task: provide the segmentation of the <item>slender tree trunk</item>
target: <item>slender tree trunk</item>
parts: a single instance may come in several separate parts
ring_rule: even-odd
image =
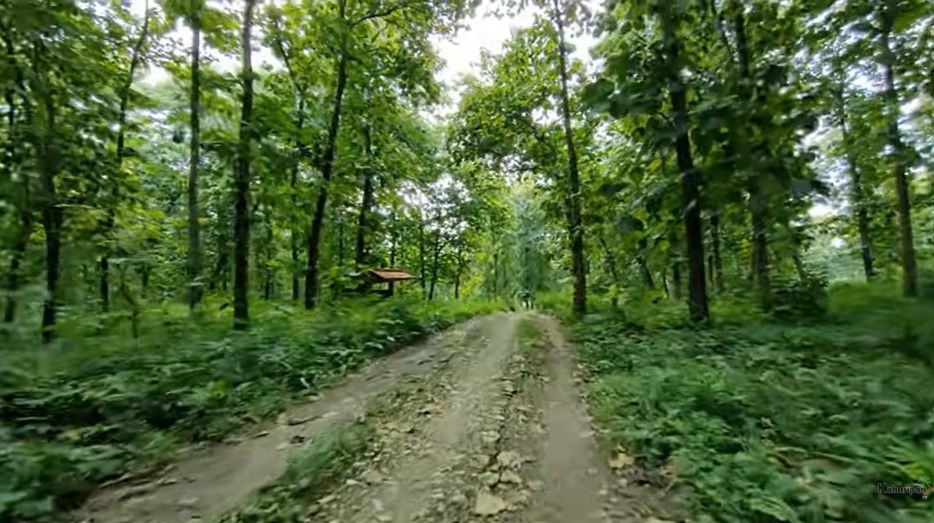
[[[291,278],[292,300],[298,301],[300,293],[299,260],[299,238],[300,234],[294,222],[294,216],[290,221],[290,236]],[[299,168],[306,148],[300,138],[295,139],[295,157],[292,165],[290,179],[290,189],[291,213],[297,212],[298,204],[297,197]],[[305,101],[304,96],[301,92],[298,96],[296,122],[296,128],[298,132],[302,132],[304,120],[304,111]]]
[[[419,259],[420,281],[423,297],[423,298],[427,296],[426,291],[426,283],[427,285],[426,276],[425,253],[425,242],[424,233],[425,225],[423,216],[419,215],[419,227],[418,231],[419,235]]]
[[[12,250],[9,271],[7,279],[7,297],[4,314],[4,321],[8,323],[15,319],[17,304],[15,294],[19,287],[19,279],[21,275],[21,266],[33,229],[33,215],[30,208],[30,188],[28,176],[22,176],[20,184],[21,190],[18,213],[19,217],[19,228]],[[15,167],[21,160],[18,150],[18,142],[22,139],[17,129],[17,114],[15,102],[15,89],[11,86],[5,93],[5,99],[7,106],[8,140],[6,146],[6,178],[12,181],[14,177]],[[7,28],[0,28],[5,34],[4,38],[10,71],[15,71],[16,84],[23,87],[22,71],[17,67],[12,36]],[[23,110],[27,123],[32,121],[32,115],[28,101],[25,97],[26,90],[22,88],[23,96]]]
[[[581,210],[581,192],[577,153],[575,146],[571,121],[571,112],[568,88],[568,77],[562,8],[559,0],[553,0],[554,16],[558,38],[558,53],[560,80],[561,104],[564,132],[568,158],[569,192],[567,197],[570,241],[572,254],[572,263],[575,280],[574,286],[573,307],[574,312],[579,315],[586,313],[586,270],[584,254],[584,229]]]
[[[272,260],[274,249],[274,235],[271,212],[271,208],[266,217],[266,243],[264,255],[264,276],[263,299],[267,301],[271,299],[273,288],[274,276],[272,266]]]
[[[149,264],[144,262],[140,265],[139,269],[141,278],[141,296],[144,300],[148,298],[149,283],[150,279],[151,268]]]
[[[694,167],[688,129],[688,117],[685,86],[680,78],[681,62],[677,37],[670,14],[662,15],[662,23],[667,43],[670,63],[669,96],[672,107],[676,138],[676,149],[677,163],[681,172],[682,200],[688,261],[689,310],[691,319],[695,322],[703,322],[709,318],[705,280],[703,234],[701,222],[700,176]]]
[[[320,241],[328,194],[328,187],[332,176],[336,145],[339,128],[343,97],[347,81],[347,74],[346,69],[347,61],[346,50],[342,50],[338,60],[336,74],[337,80],[325,151],[322,157],[320,168],[322,175],[309,234],[307,252],[308,262],[305,285],[305,309],[312,309],[316,306],[318,291],[318,269]],[[344,6],[341,1],[340,6],[342,19]]]
[[[724,291],[724,284],[722,263],[721,250],[720,217],[719,212],[715,211],[710,215],[710,228],[712,252],[711,269],[713,277],[711,278],[716,288],[717,292],[722,294]]]
[[[598,227],[597,237],[598,235],[598,240],[604,252],[604,258],[611,275],[614,285],[616,288],[611,297],[611,304],[614,309],[618,307],[618,295],[622,285],[615,257],[609,247],[602,232]]]
[[[752,262],[753,281],[767,303],[770,293],[770,263],[768,249],[766,208],[767,204],[757,180],[753,179],[749,182],[748,190],[750,197],[752,240]]]
[[[304,124],[304,114],[306,102],[306,89],[303,83],[299,82],[292,65],[290,56],[281,38],[275,38],[273,43],[286,68],[293,87],[295,102],[295,123],[294,156],[291,168],[290,183],[290,199],[292,210],[289,218],[291,268],[290,272],[291,280],[291,295],[293,301],[298,301],[300,293],[299,243],[300,232],[296,224],[295,217],[292,213],[296,213],[298,208],[298,177],[301,163],[306,153],[306,147],[301,136]]]
[[[22,210],[20,214],[21,221],[19,233],[14,244],[12,253],[7,281],[7,289],[10,294],[7,298],[4,314],[4,322],[8,323],[13,322],[16,316],[16,308],[17,304],[16,299],[13,294],[19,289],[19,280],[21,273],[21,267],[32,231],[32,214],[27,210]],[[23,184],[28,198],[28,189],[27,182],[24,180]]]
[[[249,324],[248,299],[249,284],[248,277],[250,230],[250,172],[252,127],[253,79],[251,48],[251,34],[253,19],[254,0],[246,0],[244,13],[241,45],[242,61],[242,97],[237,164],[235,176],[234,263],[234,318],[233,327],[237,330],[246,330]]]
[[[101,310],[105,313],[109,312],[110,307],[109,274],[109,258],[107,252],[101,256],[99,263],[99,296],[101,304]],[[106,228],[111,229],[114,225],[112,220],[108,218],[105,224]],[[109,246],[104,248],[109,250]]]
[[[898,122],[900,110],[900,105],[894,77],[895,56],[891,48],[890,37],[895,18],[894,2],[889,1],[883,9],[883,28],[881,36],[881,63],[883,67],[885,82],[884,94],[888,111],[888,137],[891,150],[890,158],[893,163],[900,235],[900,254],[903,272],[903,292],[905,296],[916,296],[918,292],[916,262],[913,241],[910,198],[907,174],[908,166],[907,151],[902,140]]]
[[[132,48],[130,64],[123,84],[119,93],[119,102],[116,145],[116,165],[117,175],[120,176],[125,155],[125,142],[127,111],[135,73],[142,59],[143,50],[148,36],[150,17],[148,2],[146,2],[144,19],[137,39]],[[108,312],[110,307],[109,258],[112,247],[109,243],[112,238],[115,225],[115,207],[119,199],[118,185],[114,184],[112,188],[112,196],[113,200],[110,204],[104,224],[104,236],[109,240],[99,261],[100,275],[99,290],[102,312]]]
[[[433,300],[435,293],[436,285],[438,277],[440,254],[443,247],[440,238],[440,231],[436,232],[433,248],[433,257],[432,264],[430,288],[428,296],[429,301]]]
[[[853,207],[859,236],[861,254],[866,280],[871,280],[875,274],[871,239],[869,233],[869,219],[865,203],[865,196],[862,186],[861,173],[857,163],[855,152],[847,124],[845,100],[845,85],[842,80],[836,91],[837,99],[837,114],[841,129],[844,149],[851,180],[851,203]]]
[[[808,280],[808,273],[805,265],[799,253],[795,251],[792,255],[792,260],[794,265],[800,281],[804,282]]]
[[[768,204],[762,190],[761,173],[756,173],[750,178],[747,188],[750,200],[751,225],[752,231],[752,272],[754,283],[762,295],[764,302],[768,306],[770,293],[770,263],[769,259],[767,230],[768,224]],[[745,18],[741,11],[735,15],[734,24],[737,41],[737,52],[739,59],[741,76],[746,83],[742,90],[747,97],[753,88],[750,67],[751,61],[745,25]]]
[[[681,260],[676,260],[672,265],[673,295],[675,299],[680,299],[682,296],[682,288],[681,265]]]
[[[496,246],[493,255],[493,275],[491,289],[491,296],[498,296],[499,294],[498,278],[499,274],[499,248],[500,247]]]
[[[397,251],[397,234],[398,230],[396,220],[396,215],[394,210],[391,218],[392,226],[390,252],[390,260],[389,258],[390,267],[395,267]],[[388,296],[394,296],[394,282],[390,281],[388,285]]]
[[[455,257],[457,264],[455,273],[454,292],[454,297],[456,301],[460,298],[460,288],[463,271],[465,267],[465,261],[463,258],[463,248],[460,244],[457,249]]]
[[[371,167],[367,166],[364,170],[362,184],[362,200],[361,207],[359,212],[355,251],[355,262],[358,267],[365,265],[367,262],[368,255],[366,247],[366,237],[368,230],[368,220],[374,201],[374,187],[373,178],[374,174]],[[368,160],[373,161],[371,129],[367,126],[364,131],[365,148]]]
[[[639,266],[644,286],[649,290],[655,290],[655,284],[653,279],[652,274],[648,267],[646,258],[640,254],[637,258],[637,263]]]
[[[55,182],[58,172],[59,155],[55,104],[41,55],[44,51],[39,49],[37,44],[36,55],[34,62],[37,91],[41,99],[39,115],[43,120],[38,126],[41,130],[36,147],[38,168],[42,193],[42,221],[45,232],[46,278],[46,294],[43,307],[42,326],[42,339],[45,344],[54,339],[56,322],[58,285],[60,276],[61,230],[63,219],[63,210],[58,201]]]
[[[189,308],[193,310],[200,301],[201,293],[200,279],[202,263],[202,252],[200,235],[199,182],[200,156],[200,60],[201,30],[200,13],[196,11],[192,13],[191,27],[192,33],[190,96],[190,147],[188,189],[188,262]]]

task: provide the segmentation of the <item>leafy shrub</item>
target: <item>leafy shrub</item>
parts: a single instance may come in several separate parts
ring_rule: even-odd
[[[828,308],[827,282],[825,278],[811,275],[804,279],[795,279],[791,281],[783,280],[778,280],[772,289],[770,300],[771,311],[776,318],[785,321],[818,320],[826,315]]]
[[[611,316],[599,315],[574,323],[573,334],[592,379],[590,394],[595,418],[606,430],[611,444],[624,446],[646,468],[673,472],[677,480],[691,487],[686,500],[697,521],[854,521],[861,522],[930,521],[934,515],[934,504],[907,497],[886,497],[875,494],[876,482],[910,485],[934,476],[934,390],[930,386],[934,371],[902,350],[891,350],[900,343],[903,324],[921,322],[930,309],[926,302],[876,299],[873,310],[886,319],[871,320],[872,314],[849,288],[831,299],[832,322],[824,325],[750,322],[698,329],[673,326],[643,327],[619,322]]]

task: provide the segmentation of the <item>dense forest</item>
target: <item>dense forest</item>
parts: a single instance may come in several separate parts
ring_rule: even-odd
[[[0,400],[0,519],[39,520],[78,506],[103,482],[161,460],[186,442],[215,440],[281,411],[291,400],[333,382],[361,363],[470,316],[524,306],[548,309],[566,324],[589,376],[591,408],[608,444],[631,450],[645,470],[678,471],[691,489],[685,505],[702,521],[922,521],[931,507],[896,497],[872,504],[863,495],[886,477],[930,486],[934,468],[930,381],[934,366],[934,190],[934,4],[921,0],[608,0],[603,4],[564,0],[483,4],[462,0],[133,0],[9,0],[0,5],[0,276]],[[454,86],[438,80],[445,63],[435,42],[456,37],[480,8],[531,19]],[[377,267],[406,271],[414,279],[384,288],[370,277]]]

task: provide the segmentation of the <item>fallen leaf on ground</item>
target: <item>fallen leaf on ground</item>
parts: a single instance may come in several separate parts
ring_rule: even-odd
[[[613,469],[620,469],[625,468],[630,466],[634,463],[634,459],[630,456],[622,452],[619,452],[616,457],[616,458],[609,461],[609,467]]]

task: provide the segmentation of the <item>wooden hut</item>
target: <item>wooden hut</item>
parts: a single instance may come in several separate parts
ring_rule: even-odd
[[[392,296],[394,293],[394,288],[396,283],[415,279],[415,276],[407,272],[397,268],[373,268],[366,270],[365,275],[366,281],[372,292],[386,296]]]

